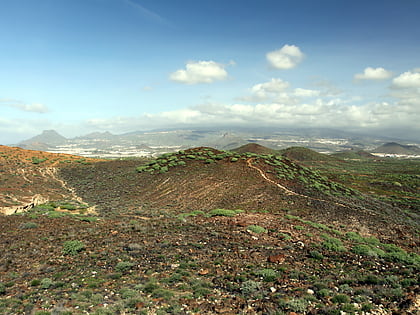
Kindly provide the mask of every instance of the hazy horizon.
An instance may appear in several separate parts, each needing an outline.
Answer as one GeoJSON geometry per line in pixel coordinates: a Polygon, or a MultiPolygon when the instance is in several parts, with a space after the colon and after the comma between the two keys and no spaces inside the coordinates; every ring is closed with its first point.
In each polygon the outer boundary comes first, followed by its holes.
{"type": "Polygon", "coordinates": [[[93,132],[107,131],[117,134],[141,130],[230,126],[234,127],[327,128],[359,133],[411,139],[420,138],[420,34],[420,24],[417,17],[420,7],[419,1],[362,1],[342,2],[326,0],[316,2],[308,0],[288,2],[269,0],[258,1],[184,0],[177,1],[127,0],[22,1],[4,0],[0,6],[0,31],[3,47],[0,52],[0,144],[17,143],[50,128],[69,138],[93,132]]]}

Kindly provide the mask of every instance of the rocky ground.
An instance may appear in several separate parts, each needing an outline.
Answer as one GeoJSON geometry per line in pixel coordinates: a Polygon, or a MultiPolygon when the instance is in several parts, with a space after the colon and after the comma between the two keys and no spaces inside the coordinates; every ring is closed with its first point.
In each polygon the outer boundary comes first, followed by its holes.
{"type": "MultiPolygon", "coordinates": [[[[56,183],[50,187],[63,191],[59,201],[51,199],[23,213],[0,217],[0,314],[344,314],[416,314],[420,306],[418,224],[412,216],[404,216],[404,210],[329,181],[289,160],[266,155],[238,155],[200,148],[145,163],[141,161],[113,161],[90,164],[77,162],[57,164],[56,183]],[[89,206],[95,206],[96,215],[88,212],[89,206]]],[[[42,167],[42,163],[26,167],[42,167]]]]}

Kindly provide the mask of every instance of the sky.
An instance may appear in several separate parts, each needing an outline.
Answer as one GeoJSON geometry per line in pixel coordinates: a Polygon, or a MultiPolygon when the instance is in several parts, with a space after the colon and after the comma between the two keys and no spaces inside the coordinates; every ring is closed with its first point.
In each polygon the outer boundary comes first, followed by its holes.
{"type": "Polygon", "coordinates": [[[420,0],[410,0],[193,0],[0,0],[0,144],[12,144],[36,135],[50,128],[69,138],[93,132],[109,131],[115,134],[165,128],[227,127],[330,128],[347,131],[420,140],[420,0]]]}

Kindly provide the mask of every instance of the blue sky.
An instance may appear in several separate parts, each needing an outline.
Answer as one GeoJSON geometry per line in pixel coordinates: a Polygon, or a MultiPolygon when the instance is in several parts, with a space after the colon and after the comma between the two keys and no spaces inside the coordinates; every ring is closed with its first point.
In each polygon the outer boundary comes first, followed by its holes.
{"type": "Polygon", "coordinates": [[[95,131],[109,131],[117,134],[131,131],[170,127],[233,126],[322,127],[370,133],[415,137],[420,135],[420,25],[420,0],[381,0],[360,1],[298,0],[290,1],[254,0],[36,0],[2,0],[0,4],[0,144],[14,143],[39,133],[45,129],[55,129],[68,138],[95,131]]]}

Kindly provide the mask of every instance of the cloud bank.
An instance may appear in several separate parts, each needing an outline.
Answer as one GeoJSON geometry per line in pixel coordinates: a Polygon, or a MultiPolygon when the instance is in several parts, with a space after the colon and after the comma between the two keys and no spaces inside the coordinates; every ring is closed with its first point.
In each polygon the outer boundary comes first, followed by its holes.
{"type": "Polygon", "coordinates": [[[412,86],[420,86],[414,71],[409,74],[404,73],[395,79],[395,84],[403,87],[395,90],[394,100],[361,104],[353,102],[343,96],[329,94],[325,91],[300,88],[293,88],[290,83],[278,78],[273,78],[269,81],[256,84],[250,88],[250,95],[242,99],[255,104],[236,103],[232,104],[207,103],[186,108],[154,114],[146,114],[136,117],[119,117],[111,119],[95,119],[85,122],[85,127],[96,130],[107,130],[116,132],[165,128],[225,127],[226,126],[241,127],[314,128],[333,128],[355,132],[386,131],[382,135],[392,136],[395,130],[420,133],[420,126],[418,122],[420,118],[420,90],[416,88],[413,93],[412,86]]]}

